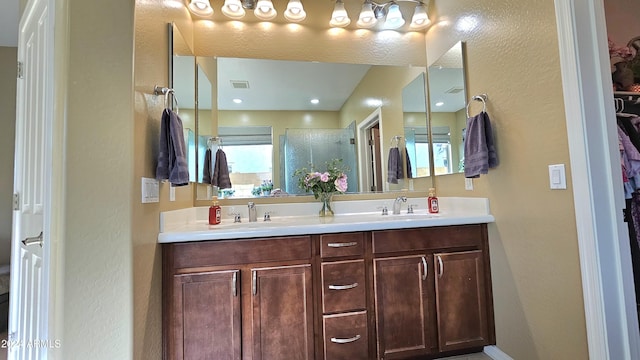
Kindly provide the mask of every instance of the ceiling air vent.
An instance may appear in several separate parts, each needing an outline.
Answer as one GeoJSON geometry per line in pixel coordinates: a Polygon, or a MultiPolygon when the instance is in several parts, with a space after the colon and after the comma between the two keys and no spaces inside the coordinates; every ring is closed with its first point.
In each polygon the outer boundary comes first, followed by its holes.
{"type": "Polygon", "coordinates": [[[455,86],[445,91],[445,93],[450,94],[456,94],[461,92],[465,89],[463,87],[455,86]]]}
{"type": "Polygon", "coordinates": [[[249,87],[249,83],[248,81],[240,80],[230,80],[231,84],[234,89],[248,89],[249,87]]]}

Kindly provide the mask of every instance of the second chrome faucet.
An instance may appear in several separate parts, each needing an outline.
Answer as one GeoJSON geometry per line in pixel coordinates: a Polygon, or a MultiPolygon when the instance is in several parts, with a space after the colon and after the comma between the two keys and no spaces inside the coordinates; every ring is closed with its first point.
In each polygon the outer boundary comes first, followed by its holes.
{"type": "Polygon", "coordinates": [[[248,202],[248,214],[249,222],[256,222],[257,220],[257,214],[256,207],[254,202],[248,202]]]}
{"type": "Polygon", "coordinates": [[[396,214],[400,214],[401,206],[401,202],[406,202],[407,200],[408,199],[404,196],[400,196],[396,198],[393,204],[393,214],[398,215],[396,214]]]}

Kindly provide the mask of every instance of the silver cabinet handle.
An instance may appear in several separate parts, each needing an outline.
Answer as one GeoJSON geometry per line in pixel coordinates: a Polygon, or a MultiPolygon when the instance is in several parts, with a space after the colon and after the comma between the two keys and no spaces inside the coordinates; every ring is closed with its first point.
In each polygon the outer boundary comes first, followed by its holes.
{"type": "Polygon", "coordinates": [[[425,257],[423,255],[421,258],[423,267],[423,271],[422,280],[426,280],[427,279],[428,269],[428,265],[425,257]]]}
{"type": "Polygon", "coordinates": [[[257,274],[255,270],[253,270],[252,273],[252,294],[255,295],[257,294],[257,274]]]}
{"type": "Polygon", "coordinates": [[[357,244],[357,242],[347,242],[345,243],[328,243],[328,247],[336,248],[343,247],[347,247],[356,246],[357,244]]]}
{"type": "Polygon", "coordinates": [[[339,344],[344,344],[353,342],[358,340],[362,337],[360,335],[356,335],[355,337],[343,339],[344,338],[337,338],[333,337],[329,340],[331,340],[331,342],[339,344]]]}
{"type": "Polygon", "coordinates": [[[232,283],[232,288],[233,296],[236,297],[237,295],[237,271],[235,271],[233,272],[232,283]]]}
{"type": "Polygon", "coordinates": [[[43,241],[43,232],[41,231],[39,235],[35,237],[28,237],[23,240],[22,241],[23,245],[28,246],[34,245],[38,245],[41,247],[42,247],[43,241]]]}
{"type": "Polygon", "coordinates": [[[438,277],[441,278],[443,274],[443,262],[440,256],[437,256],[438,260],[439,270],[438,277]]]}
{"type": "Polygon", "coordinates": [[[327,287],[331,290],[345,290],[352,289],[358,286],[359,285],[356,281],[356,283],[345,285],[330,285],[327,287]]]}

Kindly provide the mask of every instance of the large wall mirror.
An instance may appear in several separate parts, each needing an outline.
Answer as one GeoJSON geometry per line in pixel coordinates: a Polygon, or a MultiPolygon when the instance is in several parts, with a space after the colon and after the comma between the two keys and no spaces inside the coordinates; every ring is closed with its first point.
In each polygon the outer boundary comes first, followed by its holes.
{"type": "MultiPolygon", "coordinates": [[[[425,36],[423,32],[407,32],[340,29],[327,29],[325,24],[315,20],[298,25],[280,24],[276,18],[270,23],[245,21],[241,23],[227,20],[214,14],[212,21],[195,20],[193,30],[194,52],[196,56],[197,90],[197,161],[195,178],[198,183],[197,199],[210,199],[212,189],[203,175],[206,150],[221,149],[226,153],[233,185],[238,184],[227,194],[233,197],[266,196],[264,191],[257,195],[263,183],[270,184],[292,195],[298,194],[290,175],[293,170],[310,162],[322,169],[324,158],[341,158],[351,170],[348,193],[363,193],[408,190],[426,191],[433,183],[433,162],[429,144],[429,122],[426,85],[428,75],[425,36]],[[403,176],[397,184],[388,181],[387,158],[393,146],[400,147],[403,176]],[[302,165],[288,162],[295,157],[302,165]],[[317,97],[319,104],[309,103],[317,97]],[[259,163],[261,167],[251,167],[252,163],[259,163]],[[236,148],[246,153],[237,155],[236,148]]],[[[333,2],[310,2],[308,11],[321,19],[331,15],[333,2]]]]}
{"type": "Polygon", "coordinates": [[[466,125],[466,99],[464,43],[458,42],[428,67],[428,88],[430,103],[429,109],[433,146],[433,166],[435,175],[439,175],[463,172],[463,135],[466,125]]]}
{"type": "MultiPolygon", "coordinates": [[[[341,159],[346,169],[349,183],[347,192],[352,193],[392,190],[391,185],[387,183],[386,170],[375,173],[366,182],[363,172],[387,155],[384,143],[405,148],[402,105],[409,99],[411,103],[418,103],[411,115],[419,114],[417,126],[426,129],[425,67],[331,63],[259,59],[198,57],[198,117],[200,126],[198,136],[198,153],[223,151],[228,165],[232,188],[219,190],[218,196],[239,198],[271,196],[274,189],[278,189],[277,195],[298,195],[303,193],[293,175],[296,170],[313,164],[321,169],[331,159],[341,159]],[[391,118],[376,117],[368,126],[358,126],[369,120],[386,101],[397,101],[398,115],[391,118]],[[415,89],[407,84],[419,73],[423,84],[415,89]],[[362,114],[354,110],[363,106],[369,109],[362,114]],[[363,151],[359,143],[366,143],[370,151],[363,151]],[[380,128],[386,129],[386,138],[382,138],[380,128]],[[368,142],[371,136],[377,136],[376,141],[368,142]],[[393,142],[397,134],[402,140],[393,142]]],[[[207,183],[213,171],[207,156],[199,155],[198,182],[207,183]]],[[[418,151],[411,151],[415,164],[428,164],[428,147],[418,151]]],[[[403,168],[406,180],[411,171],[407,160],[403,168]]]]}

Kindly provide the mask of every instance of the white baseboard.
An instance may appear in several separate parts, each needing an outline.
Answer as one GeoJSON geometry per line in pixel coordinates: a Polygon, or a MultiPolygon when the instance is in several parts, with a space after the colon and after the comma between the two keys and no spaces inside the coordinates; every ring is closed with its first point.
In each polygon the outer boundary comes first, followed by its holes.
{"type": "Polygon", "coordinates": [[[483,349],[485,354],[495,360],[515,360],[502,351],[496,346],[487,346],[483,349]]]}

